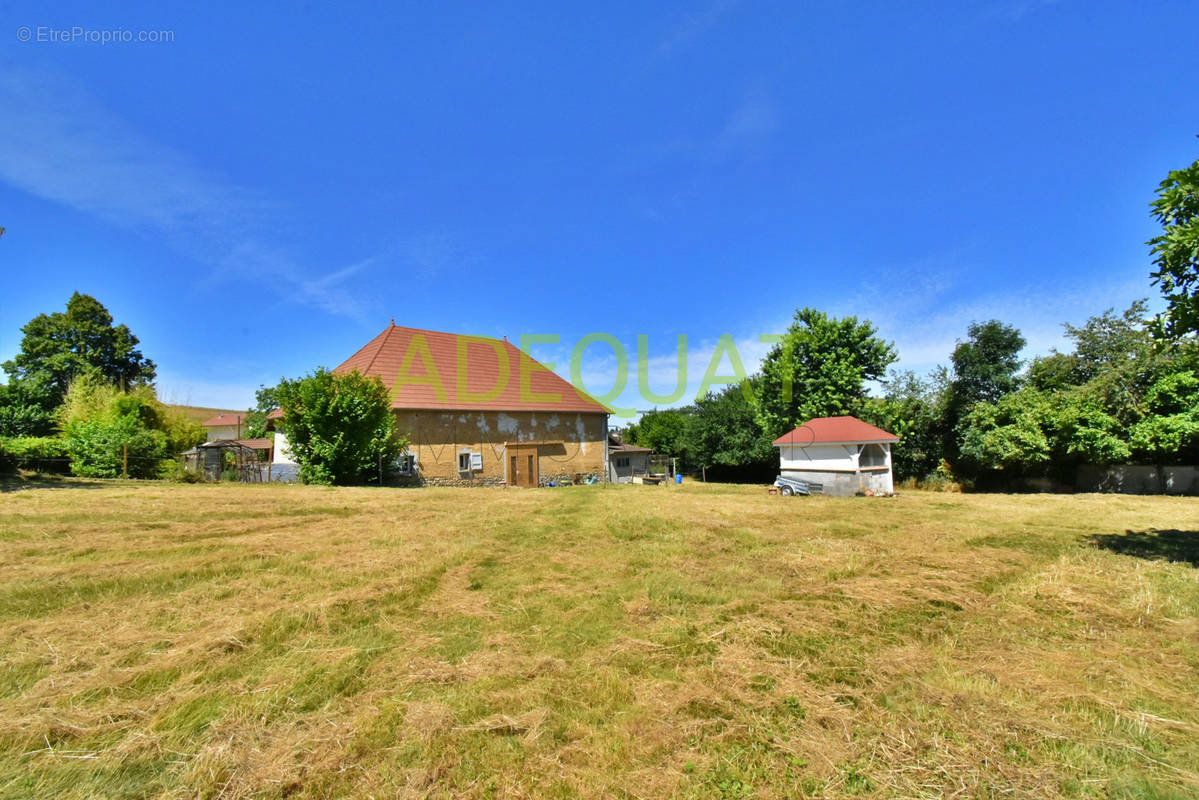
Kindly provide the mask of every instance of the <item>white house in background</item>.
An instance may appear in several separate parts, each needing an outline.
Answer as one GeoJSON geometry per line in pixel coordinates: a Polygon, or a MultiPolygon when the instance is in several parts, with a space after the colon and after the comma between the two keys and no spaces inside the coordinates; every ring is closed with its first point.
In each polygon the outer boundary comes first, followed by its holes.
{"type": "Polygon", "coordinates": [[[274,428],[274,447],[272,453],[270,473],[270,479],[274,481],[291,482],[298,479],[299,466],[294,460],[291,453],[286,435],[271,422],[268,427],[274,428]]]}
{"type": "Polygon", "coordinates": [[[228,440],[237,440],[243,437],[246,425],[246,414],[233,412],[219,412],[200,424],[207,430],[207,441],[228,440]]]}
{"type": "Polygon", "coordinates": [[[843,496],[869,491],[875,494],[892,494],[894,490],[892,471],[891,447],[900,437],[850,416],[839,416],[812,419],[772,442],[780,450],[780,471],[783,476],[823,484],[825,494],[843,496]]]}
{"type": "MultiPolygon", "coordinates": [[[[252,449],[267,451],[267,462],[270,469],[264,469],[264,480],[268,475],[271,481],[294,481],[298,475],[298,466],[292,457],[286,436],[280,431],[274,431],[271,438],[257,439],[245,439],[247,413],[219,412],[202,423],[207,432],[207,442],[228,441],[237,443],[252,449]]],[[[272,431],[275,427],[274,419],[268,418],[267,428],[272,431]]]]}

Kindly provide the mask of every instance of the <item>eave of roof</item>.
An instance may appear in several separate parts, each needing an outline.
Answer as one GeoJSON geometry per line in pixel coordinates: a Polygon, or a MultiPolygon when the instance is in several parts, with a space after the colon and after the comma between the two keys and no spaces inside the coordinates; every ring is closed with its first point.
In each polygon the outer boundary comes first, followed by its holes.
{"type": "Polygon", "coordinates": [[[813,418],[773,441],[773,446],[805,446],[813,444],[879,444],[899,442],[899,437],[889,432],[851,416],[813,418]]]}
{"type": "Polygon", "coordinates": [[[200,424],[205,427],[230,426],[236,426],[244,423],[245,418],[247,415],[243,413],[221,413],[211,417],[200,424]]]}

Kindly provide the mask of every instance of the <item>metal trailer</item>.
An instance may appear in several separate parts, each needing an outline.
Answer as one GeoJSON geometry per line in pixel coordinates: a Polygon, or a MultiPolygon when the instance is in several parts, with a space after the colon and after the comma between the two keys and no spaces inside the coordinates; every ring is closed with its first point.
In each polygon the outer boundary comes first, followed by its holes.
{"type": "Polygon", "coordinates": [[[778,487],[781,495],[786,496],[819,494],[823,493],[823,485],[818,483],[809,482],[787,477],[780,475],[773,484],[778,487]]]}

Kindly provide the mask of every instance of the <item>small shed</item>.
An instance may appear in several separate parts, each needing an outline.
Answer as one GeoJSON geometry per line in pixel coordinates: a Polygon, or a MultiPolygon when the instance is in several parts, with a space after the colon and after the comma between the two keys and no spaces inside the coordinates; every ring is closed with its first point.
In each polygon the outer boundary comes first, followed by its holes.
{"type": "Polygon", "coordinates": [[[273,445],[271,439],[223,439],[205,442],[182,454],[185,467],[209,481],[220,480],[223,473],[235,472],[239,482],[262,482],[264,471],[269,463],[273,445]]]}
{"type": "Polygon", "coordinates": [[[780,472],[782,476],[822,484],[825,494],[843,496],[868,492],[885,495],[894,494],[891,447],[900,437],[850,416],[838,416],[812,419],[772,442],[780,451],[780,472]]]}
{"type": "Polygon", "coordinates": [[[643,476],[649,473],[651,449],[644,447],[623,443],[621,439],[613,433],[608,435],[608,445],[609,481],[613,483],[632,483],[635,476],[643,476]]]}

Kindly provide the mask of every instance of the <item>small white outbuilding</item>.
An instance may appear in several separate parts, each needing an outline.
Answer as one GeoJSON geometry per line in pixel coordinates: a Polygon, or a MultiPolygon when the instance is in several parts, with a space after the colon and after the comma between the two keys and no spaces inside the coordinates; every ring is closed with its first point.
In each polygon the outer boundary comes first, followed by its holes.
{"type": "Polygon", "coordinates": [[[813,418],[772,442],[780,450],[780,471],[782,476],[821,484],[825,494],[843,496],[869,491],[875,494],[892,494],[894,490],[892,467],[891,447],[900,437],[850,416],[813,418]]]}

